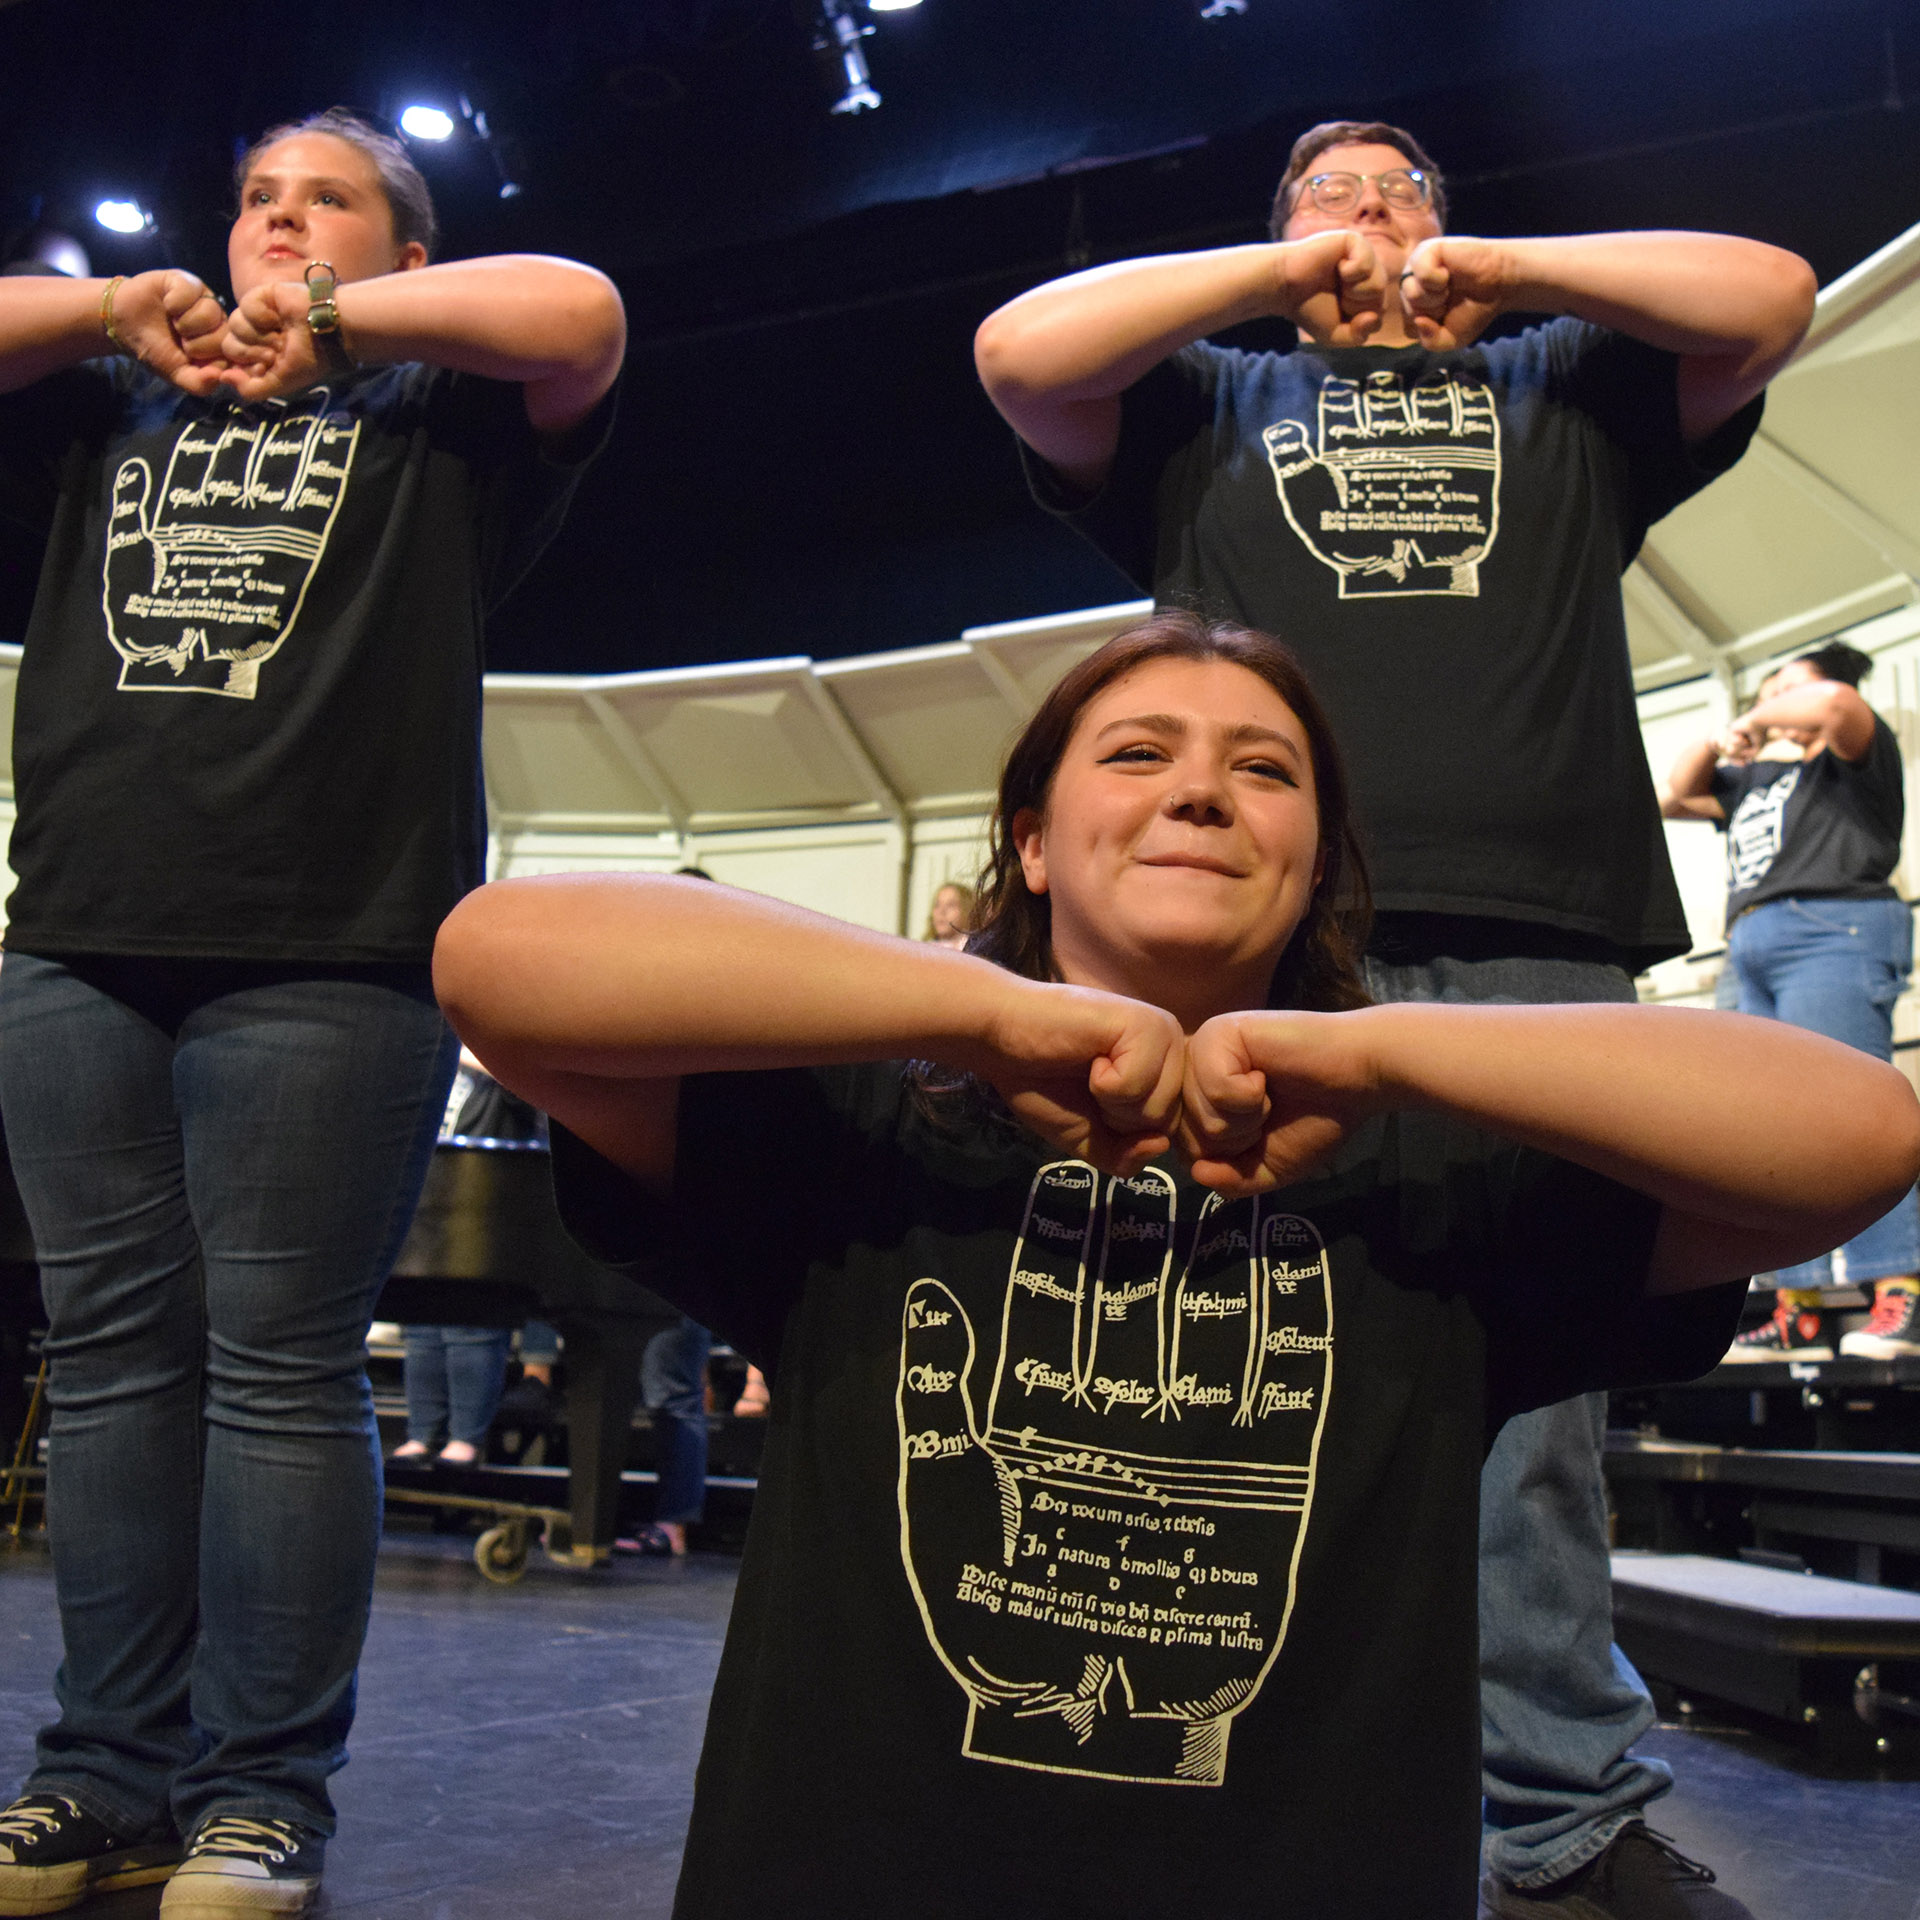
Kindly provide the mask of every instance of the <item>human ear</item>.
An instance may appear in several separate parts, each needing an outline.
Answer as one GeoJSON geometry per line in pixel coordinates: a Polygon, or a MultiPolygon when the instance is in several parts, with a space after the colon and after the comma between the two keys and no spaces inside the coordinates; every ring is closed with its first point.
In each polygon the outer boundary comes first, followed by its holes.
{"type": "Polygon", "coordinates": [[[409,271],[428,265],[428,255],[426,247],[418,241],[413,241],[396,250],[394,271],[409,271]]]}
{"type": "Polygon", "coordinates": [[[1016,812],[1012,820],[1011,836],[1020,861],[1028,892],[1043,896],[1047,891],[1046,868],[1044,850],[1044,819],[1036,809],[1026,808],[1016,812]]]}

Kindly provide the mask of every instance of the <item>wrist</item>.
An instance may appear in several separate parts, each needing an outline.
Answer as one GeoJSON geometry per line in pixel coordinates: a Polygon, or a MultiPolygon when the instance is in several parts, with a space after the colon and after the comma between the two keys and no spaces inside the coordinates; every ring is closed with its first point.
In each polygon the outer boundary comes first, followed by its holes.
{"type": "Polygon", "coordinates": [[[331,263],[324,261],[309,262],[303,277],[306,302],[303,318],[312,340],[315,358],[320,365],[335,373],[347,373],[356,370],[357,362],[345,335],[338,303],[338,282],[331,263]]]}
{"type": "Polygon", "coordinates": [[[1438,1106],[1419,1076],[1418,1038],[1428,1010],[1410,1003],[1388,1003],[1323,1017],[1339,1022],[1355,1058],[1355,1072],[1370,1111],[1381,1112],[1438,1106]]]}
{"type": "Polygon", "coordinates": [[[1556,314],[1570,311],[1563,279],[1557,271],[1559,253],[1552,239],[1525,238],[1481,243],[1493,249],[1496,267],[1490,277],[1495,311],[1556,314]]]}
{"type": "Polygon", "coordinates": [[[109,354],[137,359],[137,355],[120,332],[118,325],[117,300],[128,276],[117,273],[100,283],[96,311],[99,331],[105,340],[109,354]]]}

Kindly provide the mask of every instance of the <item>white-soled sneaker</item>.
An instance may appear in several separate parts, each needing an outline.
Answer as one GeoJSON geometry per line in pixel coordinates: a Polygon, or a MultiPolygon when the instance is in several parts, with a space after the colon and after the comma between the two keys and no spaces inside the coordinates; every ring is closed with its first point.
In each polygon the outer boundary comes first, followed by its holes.
{"type": "Polygon", "coordinates": [[[321,1834],[290,1820],[214,1814],[204,1821],[189,1841],[185,1855],[160,1902],[161,1920],[233,1920],[234,1916],[299,1915],[308,1912],[320,1890],[325,1839],[321,1834]]]}
{"type": "Polygon", "coordinates": [[[0,1810],[0,1915],[19,1916],[59,1913],[98,1893],[154,1883],[170,1876],[181,1859],[181,1846],[173,1837],[145,1844],[124,1842],[69,1797],[54,1792],[23,1795],[0,1810]]]}
{"type": "Polygon", "coordinates": [[[1826,1319],[1821,1309],[1797,1306],[1782,1301],[1767,1320],[1737,1337],[1722,1358],[1721,1365],[1787,1361],[1822,1362],[1834,1360],[1834,1350],[1827,1337],[1826,1319]]]}
{"type": "Polygon", "coordinates": [[[1843,1357],[1890,1359],[1920,1356],[1920,1294],[1907,1287],[1878,1288],[1869,1320],[1864,1327],[1841,1336],[1840,1352],[1843,1357]]]}

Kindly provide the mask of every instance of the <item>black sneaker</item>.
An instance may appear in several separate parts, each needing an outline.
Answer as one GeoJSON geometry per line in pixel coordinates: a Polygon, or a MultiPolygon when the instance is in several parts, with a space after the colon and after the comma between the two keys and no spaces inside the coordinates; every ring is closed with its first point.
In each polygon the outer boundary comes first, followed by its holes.
{"type": "Polygon", "coordinates": [[[1787,1361],[1831,1361],[1836,1356],[1827,1334],[1825,1315],[1820,1309],[1782,1302],[1765,1322],[1736,1337],[1722,1359],[1721,1365],[1787,1361]]]}
{"type": "Polygon", "coordinates": [[[1716,1887],[1714,1871],[1682,1854],[1669,1840],[1634,1818],[1597,1857],[1569,1877],[1537,1890],[1514,1889],[1488,1875],[1482,1883],[1481,1900],[1488,1920],[1756,1920],[1748,1906],[1716,1887]]]}
{"type": "Polygon", "coordinates": [[[305,1914],[311,1907],[320,1889],[325,1840],[321,1834],[290,1820],[214,1814],[202,1823],[188,1844],[186,1854],[160,1902],[161,1920],[232,1920],[233,1916],[305,1914]]]}
{"type": "Polygon", "coordinates": [[[0,1916],[53,1914],[78,1904],[92,1894],[162,1881],[175,1871],[183,1852],[176,1838],[140,1843],[125,1842],[71,1799],[61,1794],[43,1793],[22,1796],[0,1811],[0,1916]]]}

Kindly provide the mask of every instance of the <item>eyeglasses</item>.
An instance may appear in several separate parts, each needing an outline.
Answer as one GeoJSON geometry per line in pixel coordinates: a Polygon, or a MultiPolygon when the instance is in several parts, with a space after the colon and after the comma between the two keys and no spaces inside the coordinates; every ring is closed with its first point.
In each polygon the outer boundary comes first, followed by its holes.
{"type": "Polygon", "coordinates": [[[1323,212],[1336,215],[1346,214],[1359,204],[1365,184],[1370,180],[1376,185],[1382,200],[1393,207],[1405,210],[1430,207],[1432,200],[1432,181],[1424,171],[1411,168],[1398,168],[1371,175],[1342,172],[1319,173],[1306,179],[1305,186],[1316,207],[1323,212]]]}

